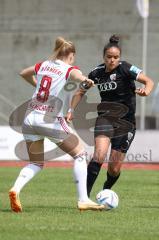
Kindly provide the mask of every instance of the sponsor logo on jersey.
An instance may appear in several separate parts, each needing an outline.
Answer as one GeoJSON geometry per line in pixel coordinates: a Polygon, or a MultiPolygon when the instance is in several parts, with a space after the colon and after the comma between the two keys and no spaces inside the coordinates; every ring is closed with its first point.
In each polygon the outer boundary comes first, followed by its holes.
{"type": "Polygon", "coordinates": [[[100,84],[97,84],[100,91],[100,92],[107,91],[115,90],[117,87],[117,83],[113,81],[109,82],[103,83],[100,84]]]}
{"type": "Polygon", "coordinates": [[[141,71],[142,70],[137,67],[133,65],[132,65],[130,69],[130,71],[136,74],[139,74],[141,71]]]}
{"type": "Polygon", "coordinates": [[[28,106],[29,109],[33,110],[37,110],[42,111],[51,112],[55,111],[55,107],[53,106],[41,104],[38,103],[38,104],[31,102],[30,102],[28,106]]]}

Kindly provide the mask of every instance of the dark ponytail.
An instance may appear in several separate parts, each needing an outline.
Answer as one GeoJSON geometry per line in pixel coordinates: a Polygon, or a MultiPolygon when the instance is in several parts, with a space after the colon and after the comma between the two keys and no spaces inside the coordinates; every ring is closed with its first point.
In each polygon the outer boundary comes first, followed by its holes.
{"type": "Polygon", "coordinates": [[[119,36],[114,34],[114,35],[111,36],[109,40],[109,44],[108,42],[104,47],[103,52],[103,58],[105,55],[106,51],[112,47],[115,47],[119,49],[119,50],[121,54],[121,49],[119,45],[120,37],[119,36]]]}

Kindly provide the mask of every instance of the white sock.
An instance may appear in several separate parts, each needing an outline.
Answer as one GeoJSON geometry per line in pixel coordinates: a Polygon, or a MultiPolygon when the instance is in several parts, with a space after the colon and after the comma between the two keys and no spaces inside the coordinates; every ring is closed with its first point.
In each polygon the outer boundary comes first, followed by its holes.
{"type": "Polygon", "coordinates": [[[12,186],[12,190],[18,192],[16,193],[20,193],[21,189],[38,173],[42,168],[34,164],[29,164],[26,166],[21,170],[19,175],[13,187],[12,186]]]}
{"type": "Polygon", "coordinates": [[[86,153],[84,152],[74,157],[74,171],[75,183],[77,184],[77,188],[78,196],[79,201],[86,201],[88,200],[87,189],[87,168],[86,157],[86,153]]]}

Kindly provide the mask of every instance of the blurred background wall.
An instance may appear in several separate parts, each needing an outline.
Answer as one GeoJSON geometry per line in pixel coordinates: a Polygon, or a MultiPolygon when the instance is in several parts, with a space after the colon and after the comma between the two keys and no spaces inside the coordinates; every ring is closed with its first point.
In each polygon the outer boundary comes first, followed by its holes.
{"type": "MultiPolygon", "coordinates": [[[[44,60],[51,54],[55,38],[58,36],[63,36],[70,39],[75,43],[77,50],[76,64],[82,69],[83,73],[87,74],[93,67],[102,62],[102,52],[104,44],[109,40],[110,35],[116,33],[121,35],[122,54],[122,58],[135,65],[142,68],[142,20],[137,10],[135,0],[97,0],[99,1],[91,0],[26,0],[0,0],[0,95],[0,125],[8,125],[8,118],[13,110],[31,97],[34,89],[30,85],[25,83],[18,75],[20,70],[37,62],[44,60]]],[[[159,72],[159,0],[150,0],[150,12],[148,26],[148,46],[147,73],[155,82],[155,87],[157,87],[159,72]]],[[[153,129],[158,128],[158,120],[159,104],[156,103],[157,98],[154,98],[155,90],[146,100],[146,128],[153,129]],[[154,103],[155,109],[151,108],[154,103]]],[[[99,96],[95,88],[88,93],[88,102],[99,101],[99,96]]],[[[137,120],[139,120],[140,108],[140,97],[137,97],[137,120]]]]}

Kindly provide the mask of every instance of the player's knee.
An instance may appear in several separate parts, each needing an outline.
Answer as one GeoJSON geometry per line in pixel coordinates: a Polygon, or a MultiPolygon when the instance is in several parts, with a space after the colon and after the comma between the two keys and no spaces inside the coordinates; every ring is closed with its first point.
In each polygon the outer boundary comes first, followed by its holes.
{"type": "Polygon", "coordinates": [[[109,168],[109,174],[113,176],[118,176],[120,172],[120,168],[118,167],[113,167],[109,168]]]}
{"type": "Polygon", "coordinates": [[[97,152],[94,156],[94,160],[97,162],[101,163],[102,164],[105,160],[105,156],[106,158],[105,154],[101,153],[102,152],[97,152]]]}

